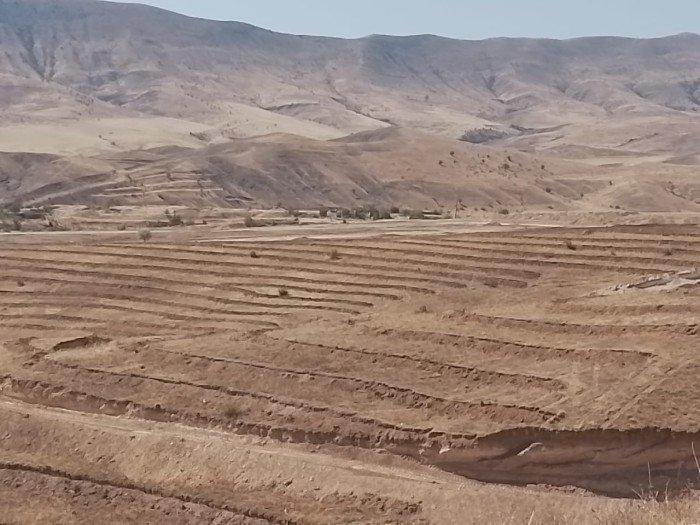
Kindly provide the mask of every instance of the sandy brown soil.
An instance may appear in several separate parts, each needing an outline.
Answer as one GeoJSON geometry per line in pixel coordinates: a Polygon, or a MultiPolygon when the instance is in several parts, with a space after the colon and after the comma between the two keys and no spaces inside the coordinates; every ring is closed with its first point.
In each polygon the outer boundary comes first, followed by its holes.
{"type": "MultiPolygon", "coordinates": [[[[0,413],[0,508],[9,523],[85,523],[111,517],[119,522],[220,523],[591,523],[621,523],[647,514],[637,495],[678,496],[698,487],[700,476],[693,452],[700,440],[697,348],[699,287],[691,285],[669,291],[620,286],[650,276],[693,269],[700,251],[700,233],[694,225],[598,228],[515,228],[393,236],[383,235],[276,240],[195,236],[136,243],[123,237],[52,235],[4,236],[0,251],[0,413]],[[20,498],[35,504],[18,508],[20,498]]],[[[698,505],[684,502],[683,517],[698,515],[698,505]]]]}

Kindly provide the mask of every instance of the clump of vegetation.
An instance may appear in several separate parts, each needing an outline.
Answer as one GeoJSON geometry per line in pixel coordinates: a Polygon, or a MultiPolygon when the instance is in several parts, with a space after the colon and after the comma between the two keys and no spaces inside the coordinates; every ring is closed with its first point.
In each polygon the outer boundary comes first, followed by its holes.
{"type": "Polygon", "coordinates": [[[566,241],[566,245],[567,249],[574,251],[578,250],[577,249],[577,246],[571,240],[567,240],[569,241],[566,241]]]}
{"type": "Polygon", "coordinates": [[[503,131],[485,127],[486,128],[467,130],[458,140],[475,144],[482,144],[504,138],[508,136],[508,133],[503,131]]]}
{"type": "Polygon", "coordinates": [[[340,260],[340,255],[337,249],[333,249],[330,254],[330,260],[335,261],[340,260]]]}
{"type": "Polygon", "coordinates": [[[254,250],[253,249],[250,253],[250,257],[254,259],[256,259],[260,258],[259,254],[254,250]]]}
{"type": "Polygon", "coordinates": [[[552,188],[548,187],[545,188],[546,193],[550,194],[554,193],[553,192],[552,188]]]}
{"type": "Polygon", "coordinates": [[[324,207],[319,210],[319,217],[322,218],[327,218],[329,213],[329,209],[324,207]]]}
{"type": "Polygon", "coordinates": [[[0,231],[10,232],[11,231],[22,231],[22,224],[21,219],[26,218],[21,215],[22,206],[18,203],[11,203],[0,209],[0,231]]]}
{"type": "Polygon", "coordinates": [[[257,222],[250,215],[246,215],[244,219],[244,226],[248,228],[256,227],[257,226],[257,222]]]}
{"type": "Polygon", "coordinates": [[[236,403],[230,402],[223,406],[222,411],[224,417],[228,419],[235,420],[239,419],[245,412],[236,403]]]}
{"type": "Polygon", "coordinates": [[[165,214],[168,225],[172,227],[175,226],[182,226],[184,223],[182,219],[177,212],[171,213],[169,209],[165,209],[165,214]]]}
{"type": "Polygon", "coordinates": [[[409,219],[414,220],[421,220],[425,219],[425,215],[423,211],[417,210],[405,210],[404,215],[408,217],[409,219]]]}
{"type": "Polygon", "coordinates": [[[368,214],[367,210],[363,208],[357,208],[353,210],[352,214],[356,219],[361,220],[367,220],[368,214]]]}
{"type": "Polygon", "coordinates": [[[394,205],[395,206],[391,206],[389,212],[390,210],[390,214],[399,214],[400,212],[400,211],[399,207],[394,205]]]}
{"type": "Polygon", "coordinates": [[[139,234],[138,232],[139,237],[143,242],[147,242],[148,241],[152,238],[152,234],[150,230],[146,228],[139,230],[139,234]]]}
{"type": "Polygon", "coordinates": [[[506,208],[501,208],[498,213],[501,215],[502,215],[506,216],[510,214],[510,210],[506,208]]]}
{"type": "Polygon", "coordinates": [[[126,225],[124,224],[120,224],[117,228],[118,231],[125,231],[126,229],[126,225]]]}
{"type": "Polygon", "coordinates": [[[425,314],[429,313],[429,308],[425,305],[421,305],[416,311],[416,313],[421,314],[425,314]]]}
{"type": "Polygon", "coordinates": [[[18,279],[16,282],[17,286],[21,288],[25,286],[25,281],[21,279],[18,279]]]}
{"type": "Polygon", "coordinates": [[[290,296],[290,295],[289,291],[285,288],[280,288],[279,287],[278,292],[279,297],[281,297],[285,298],[290,296]]]}
{"type": "Polygon", "coordinates": [[[674,253],[672,248],[668,247],[664,250],[664,255],[668,257],[672,256],[673,254],[674,253]]]}

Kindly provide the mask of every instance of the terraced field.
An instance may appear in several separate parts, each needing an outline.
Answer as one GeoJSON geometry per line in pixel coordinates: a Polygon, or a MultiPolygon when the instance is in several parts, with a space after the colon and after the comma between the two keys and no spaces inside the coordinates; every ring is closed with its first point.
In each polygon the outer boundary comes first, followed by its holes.
{"type": "Polygon", "coordinates": [[[95,241],[69,242],[50,236],[0,244],[0,510],[13,522],[27,518],[11,501],[27,497],[40,503],[44,523],[68,515],[84,522],[105,516],[176,523],[451,523],[485,495],[479,482],[549,487],[555,495],[541,501],[528,490],[506,488],[494,498],[501,502],[535,498],[539,509],[606,506],[609,496],[634,498],[638,494],[674,494],[699,487],[695,447],[700,447],[699,334],[700,288],[691,285],[661,290],[626,285],[650,276],[694,269],[700,253],[700,230],[691,226],[587,229],[514,229],[508,232],[266,241],[252,239],[140,243],[95,241]],[[581,498],[580,489],[599,497],[581,498]]]}

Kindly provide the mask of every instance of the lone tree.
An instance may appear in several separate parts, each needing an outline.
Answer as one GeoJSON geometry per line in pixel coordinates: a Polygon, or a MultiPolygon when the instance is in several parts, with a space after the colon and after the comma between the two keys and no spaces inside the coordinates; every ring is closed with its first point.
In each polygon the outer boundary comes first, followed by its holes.
{"type": "Polygon", "coordinates": [[[152,238],[152,234],[150,230],[148,229],[141,229],[139,232],[139,237],[143,242],[147,242],[148,241],[152,238]]]}

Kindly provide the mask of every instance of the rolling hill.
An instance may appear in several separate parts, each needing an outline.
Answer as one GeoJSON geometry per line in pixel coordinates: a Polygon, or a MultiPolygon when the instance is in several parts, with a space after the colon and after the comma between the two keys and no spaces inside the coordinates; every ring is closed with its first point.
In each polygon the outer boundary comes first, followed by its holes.
{"type": "Polygon", "coordinates": [[[60,203],[88,202],[244,206],[394,203],[409,206],[451,206],[460,198],[466,206],[568,209],[697,209],[692,169],[700,157],[696,137],[700,124],[700,36],[688,34],[659,39],[587,38],[564,41],[511,39],[458,41],[428,35],[408,37],[373,36],[352,40],[279,34],[245,24],[194,19],[147,6],[87,0],[0,0],[0,151],[5,152],[0,163],[0,199],[60,203]]]}

